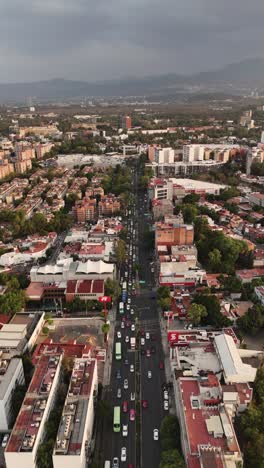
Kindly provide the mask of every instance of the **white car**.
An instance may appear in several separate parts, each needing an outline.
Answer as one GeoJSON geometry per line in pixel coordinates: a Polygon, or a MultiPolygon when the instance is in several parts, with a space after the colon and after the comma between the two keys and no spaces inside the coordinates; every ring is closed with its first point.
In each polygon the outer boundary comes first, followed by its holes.
{"type": "Polygon", "coordinates": [[[169,398],[168,393],[169,392],[165,390],[164,393],[164,400],[168,400],[169,398]]]}
{"type": "Polygon", "coordinates": [[[148,341],[150,338],[150,333],[148,332],[146,332],[145,336],[148,341]]]}
{"type": "Polygon", "coordinates": [[[131,310],[130,309],[130,304],[127,304],[126,307],[127,311],[131,310]]]}
{"type": "Polygon", "coordinates": [[[129,336],[126,336],[125,338],[125,342],[128,343],[129,343],[129,336]]]}
{"type": "Polygon", "coordinates": [[[130,372],[133,373],[134,371],[134,366],[132,363],[130,366],[130,372]]]}
{"type": "Polygon", "coordinates": [[[120,331],[117,331],[117,338],[120,339],[121,339],[122,336],[120,331]]]}
{"type": "Polygon", "coordinates": [[[9,434],[5,434],[2,441],[2,447],[6,447],[9,437],[9,434]]]}
{"type": "Polygon", "coordinates": [[[150,371],[148,371],[147,375],[148,379],[151,379],[152,377],[152,372],[150,371]]]}
{"type": "Polygon", "coordinates": [[[158,441],[159,439],[159,433],[158,429],[154,429],[153,432],[153,437],[154,441],[158,441]]]}
{"type": "Polygon", "coordinates": [[[121,460],[122,462],[126,462],[127,456],[127,454],[126,447],[122,447],[121,452],[121,460]]]}
{"type": "Polygon", "coordinates": [[[134,309],[132,307],[130,312],[132,316],[133,314],[134,316],[134,309]]]}
{"type": "Polygon", "coordinates": [[[113,468],[119,468],[119,460],[116,456],[113,460],[112,467],[113,468]]]}
{"type": "Polygon", "coordinates": [[[144,346],[145,344],[145,340],[142,336],[141,341],[141,345],[144,346]]]}
{"type": "Polygon", "coordinates": [[[135,329],[135,324],[131,324],[131,331],[133,331],[134,333],[135,329]]]}
{"type": "Polygon", "coordinates": [[[121,328],[124,329],[125,328],[125,324],[123,320],[121,323],[121,328]]]}
{"type": "Polygon", "coordinates": [[[164,400],[164,410],[167,411],[169,410],[169,404],[168,400],[164,400]]]}
{"type": "Polygon", "coordinates": [[[131,304],[131,298],[128,298],[127,301],[128,304],[131,304]]]}
{"type": "Polygon", "coordinates": [[[127,437],[128,435],[128,425],[123,425],[122,433],[123,437],[127,437]]]}
{"type": "Polygon", "coordinates": [[[124,382],[124,388],[125,390],[128,389],[128,379],[125,379],[124,382]]]}
{"type": "Polygon", "coordinates": [[[120,400],[121,396],[121,388],[118,388],[117,391],[117,398],[119,398],[120,400]]]}
{"type": "Polygon", "coordinates": [[[135,393],[131,393],[130,399],[131,401],[135,401],[135,393]]]}

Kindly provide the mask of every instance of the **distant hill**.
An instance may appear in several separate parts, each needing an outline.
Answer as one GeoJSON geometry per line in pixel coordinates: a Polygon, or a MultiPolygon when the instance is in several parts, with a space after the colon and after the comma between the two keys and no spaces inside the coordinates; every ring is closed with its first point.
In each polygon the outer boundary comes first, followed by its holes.
{"type": "Polygon", "coordinates": [[[0,102],[24,102],[27,97],[31,96],[41,100],[52,100],[89,97],[97,97],[102,96],[106,97],[115,96],[142,96],[167,95],[177,91],[182,92],[193,87],[197,87],[202,90],[218,87],[222,90],[228,89],[231,85],[234,89],[244,86],[255,87],[264,87],[264,59],[257,58],[255,59],[250,59],[228,65],[218,70],[204,72],[192,75],[167,74],[167,75],[115,80],[111,80],[103,82],[94,82],[76,81],[61,79],[46,80],[29,83],[0,83],[0,102]]]}

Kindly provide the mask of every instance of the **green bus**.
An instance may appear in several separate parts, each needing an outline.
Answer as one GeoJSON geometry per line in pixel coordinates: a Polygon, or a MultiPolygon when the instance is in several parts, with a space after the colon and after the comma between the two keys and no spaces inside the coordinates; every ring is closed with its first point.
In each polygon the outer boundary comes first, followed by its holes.
{"type": "Polygon", "coordinates": [[[115,356],[116,360],[121,360],[121,342],[116,342],[115,347],[115,356]]]}
{"type": "Polygon", "coordinates": [[[116,432],[120,432],[120,408],[121,407],[117,406],[115,407],[114,408],[113,426],[113,431],[116,432]]]}

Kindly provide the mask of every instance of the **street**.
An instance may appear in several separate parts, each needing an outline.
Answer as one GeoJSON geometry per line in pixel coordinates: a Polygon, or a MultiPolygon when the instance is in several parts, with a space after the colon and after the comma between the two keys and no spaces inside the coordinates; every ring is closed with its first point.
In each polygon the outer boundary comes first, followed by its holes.
{"type": "Polygon", "coordinates": [[[163,408],[162,385],[165,381],[165,373],[163,367],[163,353],[158,313],[156,302],[151,289],[155,287],[155,278],[150,263],[149,256],[154,253],[146,250],[144,246],[143,237],[147,222],[143,212],[147,209],[147,201],[144,194],[137,192],[138,174],[134,174],[134,185],[136,198],[135,203],[129,207],[127,224],[128,230],[128,241],[127,245],[128,257],[127,261],[120,272],[121,284],[125,307],[124,313],[117,312],[114,334],[113,353],[110,386],[104,389],[104,398],[110,402],[113,408],[119,406],[121,410],[120,423],[120,432],[114,432],[113,427],[109,429],[104,428],[104,460],[112,461],[117,456],[120,465],[126,467],[158,468],[160,461],[160,440],[154,440],[153,429],[160,429],[160,425],[165,413],[163,408]],[[139,279],[143,288],[135,288],[135,283],[138,278],[133,268],[136,263],[140,265],[139,279]],[[120,361],[115,359],[115,347],[117,342],[121,342],[122,357],[120,361]],[[137,345],[135,350],[131,349],[130,338],[136,338],[137,345]],[[121,462],[121,451],[124,446],[126,450],[126,461],[121,462]],[[124,425],[128,427],[128,436],[123,436],[124,425]],[[134,417],[130,410],[135,410],[135,420],[130,420],[134,417]]]}

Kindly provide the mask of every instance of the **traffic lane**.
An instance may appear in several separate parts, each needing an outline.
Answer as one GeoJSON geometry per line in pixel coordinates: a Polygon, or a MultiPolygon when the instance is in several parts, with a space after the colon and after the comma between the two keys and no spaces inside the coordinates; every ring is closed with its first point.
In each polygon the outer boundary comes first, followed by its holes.
{"type": "Polygon", "coordinates": [[[149,358],[145,357],[141,360],[142,376],[142,400],[146,399],[148,402],[148,409],[142,409],[142,455],[143,467],[147,468],[150,466],[154,468],[159,467],[161,450],[160,447],[160,441],[153,441],[153,429],[160,429],[161,419],[162,421],[163,413],[161,406],[160,381],[159,377],[155,370],[157,363],[153,355],[149,358]],[[148,371],[152,371],[152,377],[150,380],[147,376],[148,371]]]}

